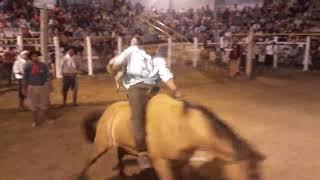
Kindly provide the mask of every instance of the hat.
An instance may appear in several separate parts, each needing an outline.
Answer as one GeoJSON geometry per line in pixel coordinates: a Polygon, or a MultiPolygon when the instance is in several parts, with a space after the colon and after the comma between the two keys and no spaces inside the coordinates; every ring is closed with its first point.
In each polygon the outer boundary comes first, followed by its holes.
{"type": "Polygon", "coordinates": [[[22,51],[18,54],[20,55],[24,55],[29,53],[29,52],[25,50],[23,51],[22,51]]]}
{"type": "Polygon", "coordinates": [[[34,55],[41,56],[41,52],[37,51],[31,51],[28,55],[29,60],[33,54],[34,55]]]}
{"type": "Polygon", "coordinates": [[[166,55],[167,57],[168,51],[168,46],[166,45],[162,45],[158,47],[157,51],[157,55],[165,57],[166,55]]]}

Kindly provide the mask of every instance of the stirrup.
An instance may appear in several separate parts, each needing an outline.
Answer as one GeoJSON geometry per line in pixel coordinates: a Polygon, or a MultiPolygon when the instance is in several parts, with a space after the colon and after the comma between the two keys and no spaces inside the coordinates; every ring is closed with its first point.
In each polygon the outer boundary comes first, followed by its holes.
{"type": "Polygon", "coordinates": [[[142,151],[144,152],[140,152],[139,151],[138,156],[149,156],[149,153],[146,151],[142,151]]]}
{"type": "Polygon", "coordinates": [[[137,158],[138,163],[140,167],[142,170],[152,168],[151,160],[150,159],[146,152],[142,152],[144,153],[139,153],[138,157],[137,158]]]}

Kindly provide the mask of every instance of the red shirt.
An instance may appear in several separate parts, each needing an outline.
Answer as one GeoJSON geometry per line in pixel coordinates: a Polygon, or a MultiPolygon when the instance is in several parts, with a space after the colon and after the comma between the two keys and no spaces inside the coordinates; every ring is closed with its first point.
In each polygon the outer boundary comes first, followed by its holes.
{"type": "Polygon", "coordinates": [[[13,64],[15,60],[16,55],[14,55],[16,54],[10,51],[8,51],[4,53],[4,63],[6,63],[13,64]]]}

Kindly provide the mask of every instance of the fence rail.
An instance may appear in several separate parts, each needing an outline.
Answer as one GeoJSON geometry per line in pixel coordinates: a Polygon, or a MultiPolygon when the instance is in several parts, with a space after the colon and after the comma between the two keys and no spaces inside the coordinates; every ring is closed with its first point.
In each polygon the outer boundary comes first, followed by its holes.
{"type": "MultiPolygon", "coordinates": [[[[314,38],[320,38],[320,33],[294,33],[272,34],[258,34],[250,33],[248,34],[232,34],[231,37],[246,37],[247,41],[239,41],[238,43],[246,46],[251,48],[255,46],[274,44],[277,48],[283,45],[301,45],[305,48],[303,63],[303,71],[308,71],[310,63],[310,54],[311,40],[314,38]],[[254,37],[273,37],[273,40],[268,42],[253,42],[254,37]],[[297,37],[296,41],[279,41],[279,36],[297,37]],[[252,39],[252,41],[248,41],[248,39],[252,39]],[[306,39],[304,41],[300,39],[306,39]]],[[[57,36],[49,39],[49,47],[54,47],[54,52],[56,55],[56,75],[59,79],[61,76],[61,71],[59,66],[61,57],[61,51],[60,42],[73,41],[80,41],[83,43],[86,56],[85,56],[88,62],[88,74],[93,76],[93,71],[92,62],[93,58],[92,49],[92,42],[103,40],[115,40],[117,44],[117,49],[118,53],[122,52],[124,48],[128,46],[128,41],[133,37],[120,37],[114,38],[110,36],[96,36],[81,38],[68,37],[62,39],[57,36]]],[[[147,50],[154,52],[161,45],[168,45],[168,55],[167,59],[169,66],[173,63],[179,58],[172,52],[183,51],[189,51],[193,54],[192,59],[194,66],[197,66],[197,62],[200,54],[199,47],[203,46],[203,43],[199,43],[197,38],[193,38],[193,43],[184,42],[180,43],[173,42],[173,38],[169,37],[167,42],[165,43],[142,45],[141,46],[147,50]]],[[[16,47],[21,50],[25,47],[33,46],[40,50],[40,38],[22,38],[20,35],[15,38],[0,38],[0,46],[5,47],[16,47]]],[[[223,47],[223,41],[218,42],[209,42],[208,45],[212,45],[218,47],[223,47]]],[[[274,57],[273,67],[276,68],[278,67],[278,56],[275,52],[274,57]]],[[[252,50],[247,49],[247,56],[249,59],[253,57],[252,50]]]]}

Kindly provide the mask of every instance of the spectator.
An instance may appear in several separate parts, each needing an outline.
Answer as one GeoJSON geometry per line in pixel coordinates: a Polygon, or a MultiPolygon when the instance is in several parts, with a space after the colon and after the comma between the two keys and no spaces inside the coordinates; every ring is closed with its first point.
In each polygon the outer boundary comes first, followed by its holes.
{"type": "Polygon", "coordinates": [[[6,71],[7,75],[8,83],[8,85],[11,85],[12,83],[12,75],[13,63],[14,65],[16,55],[14,51],[15,48],[14,47],[10,47],[9,50],[4,53],[4,67],[6,71]]]}
{"type": "Polygon", "coordinates": [[[240,75],[240,60],[241,54],[240,45],[236,44],[233,44],[232,47],[232,51],[230,52],[229,59],[230,57],[229,66],[229,74],[231,78],[232,76],[232,78],[240,75]]]}
{"type": "Polygon", "coordinates": [[[272,66],[273,64],[273,56],[275,52],[274,53],[274,48],[275,44],[273,41],[272,43],[267,45],[266,48],[266,52],[265,65],[268,66],[272,66]]]}
{"type": "Polygon", "coordinates": [[[31,51],[28,56],[31,61],[26,63],[24,71],[24,95],[26,95],[29,102],[28,104],[30,109],[32,112],[34,122],[31,126],[35,127],[39,126],[43,120],[48,120],[48,123],[53,123],[54,121],[48,119],[48,113],[50,101],[49,91],[49,87],[51,83],[49,69],[48,65],[39,61],[41,54],[39,51],[31,51]]]}
{"type": "Polygon", "coordinates": [[[25,109],[24,105],[24,101],[26,96],[24,95],[22,90],[23,88],[22,84],[24,73],[25,63],[26,65],[27,59],[28,51],[23,51],[17,56],[17,60],[14,63],[13,67],[13,71],[15,76],[15,78],[18,82],[18,90],[19,106],[21,109],[25,109]]]}
{"type": "Polygon", "coordinates": [[[73,105],[76,106],[77,104],[77,99],[78,85],[77,74],[79,70],[79,65],[78,61],[75,60],[75,49],[72,47],[71,49],[70,47],[63,59],[62,66],[63,84],[62,90],[63,98],[63,106],[66,106],[67,94],[70,88],[73,92],[73,105]]]}
{"type": "Polygon", "coordinates": [[[202,49],[200,51],[200,63],[204,70],[208,70],[209,66],[209,61],[210,55],[207,43],[205,42],[202,49]]]}

